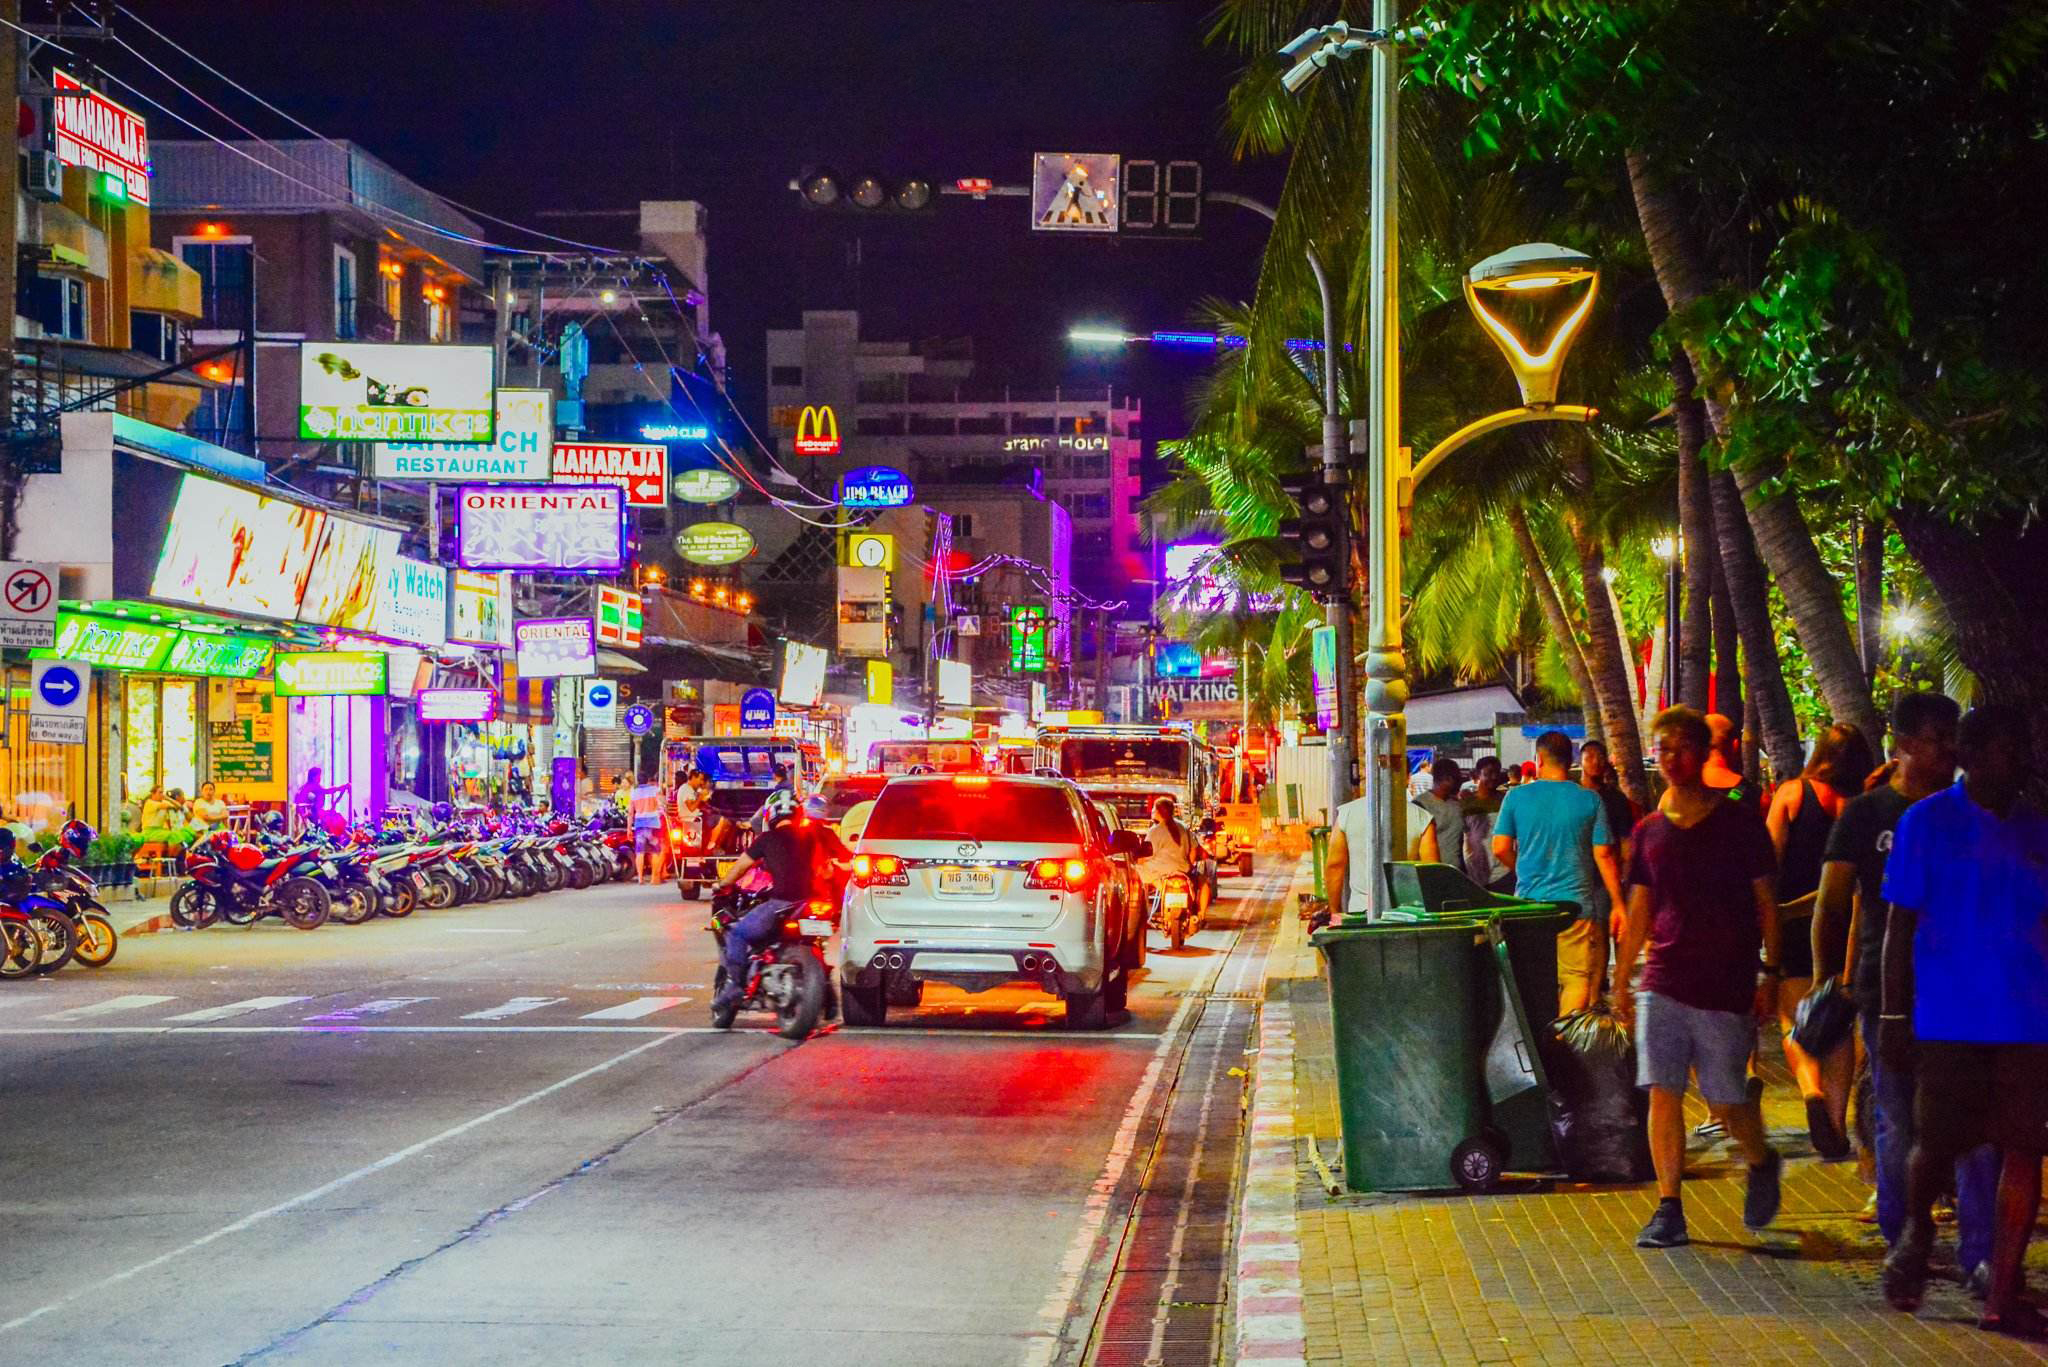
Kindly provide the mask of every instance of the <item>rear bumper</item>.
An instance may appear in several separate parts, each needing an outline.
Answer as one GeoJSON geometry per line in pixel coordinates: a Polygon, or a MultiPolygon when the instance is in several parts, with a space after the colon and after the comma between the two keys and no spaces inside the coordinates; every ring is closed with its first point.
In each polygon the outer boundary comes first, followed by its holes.
{"type": "Polygon", "coordinates": [[[1101,957],[1092,951],[1077,956],[1072,949],[935,941],[875,945],[856,957],[848,948],[842,951],[842,974],[850,986],[869,989],[896,981],[937,981],[975,992],[1021,981],[1036,984],[1055,994],[1101,991],[1105,978],[1101,957]]]}

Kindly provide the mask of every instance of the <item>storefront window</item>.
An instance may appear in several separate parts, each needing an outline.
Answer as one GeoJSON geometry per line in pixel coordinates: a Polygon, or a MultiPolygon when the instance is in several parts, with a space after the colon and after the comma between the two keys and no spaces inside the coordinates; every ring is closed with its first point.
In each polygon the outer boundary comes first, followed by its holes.
{"type": "Polygon", "coordinates": [[[137,804],[155,786],[157,773],[157,694],[152,680],[126,679],[125,736],[127,745],[123,771],[125,792],[130,802],[137,804]]]}
{"type": "Polygon", "coordinates": [[[194,679],[131,677],[124,680],[125,752],[122,765],[126,802],[137,807],[153,787],[177,788],[189,799],[198,791],[199,682],[194,679]]]}
{"type": "Polygon", "coordinates": [[[190,679],[166,679],[162,683],[160,720],[162,781],[166,789],[177,789],[190,799],[198,790],[198,682],[190,679]]]}

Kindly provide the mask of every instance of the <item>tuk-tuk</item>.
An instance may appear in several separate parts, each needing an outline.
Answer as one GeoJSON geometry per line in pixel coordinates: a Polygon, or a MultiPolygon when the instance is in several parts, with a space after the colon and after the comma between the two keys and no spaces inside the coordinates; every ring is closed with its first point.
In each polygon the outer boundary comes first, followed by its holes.
{"type": "Polygon", "coordinates": [[[669,848],[680,896],[693,901],[728,869],[746,849],[754,833],[751,823],[777,782],[775,766],[786,766],[792,784],[800,788],[805,770],[801,752],[794,741],[725,737],[670,741],[666,749],[678,786],[688,770],[702,771],[711,782],[710,813],[701,832],[674,821],[669,823],[669,848]]]}

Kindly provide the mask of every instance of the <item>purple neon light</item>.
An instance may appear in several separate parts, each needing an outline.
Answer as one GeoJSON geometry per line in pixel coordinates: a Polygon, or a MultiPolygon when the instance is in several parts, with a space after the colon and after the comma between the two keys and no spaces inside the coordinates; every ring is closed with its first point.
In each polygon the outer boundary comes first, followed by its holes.
{"type": "Polygon", "coordinates": [[[526,484],[462,484],[458,490],[458,559],[463,568],[474,570],[553,571],[573,573],[616,573],[625,566],[627,546],[625,490],[610,484],[571,485],[530,483],[526,484]],[[535,501],[554,505],[554,512],[486,504],[472,508],[472,497],[535,501]],[[605,535],[605,511],[611,511],[610,535],[605,535]],[[591,507],[589,499],[609,506],[591,507]],[[575,526],[569,519],[580,519],[583,525],[575,526]]]}
{"type": "Polygon", "coordinates": [[[416,690],[415,703],[419,720],[423,723],[432,724],[490,721],[496,719],[499,699],[496,691],[488,688],[434,687],[416,690]],[[480,700],[482,704],[480,711],[472,707],[461,715],[434,716],[430,714],[438,704],[438,699],[445,699],[451,705],[457,700],[480,700]]]}

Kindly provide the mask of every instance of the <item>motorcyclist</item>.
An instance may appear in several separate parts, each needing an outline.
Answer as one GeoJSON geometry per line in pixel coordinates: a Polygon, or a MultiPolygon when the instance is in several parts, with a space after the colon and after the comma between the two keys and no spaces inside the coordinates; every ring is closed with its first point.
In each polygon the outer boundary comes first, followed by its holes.
{"type": "Polygon", "coordinates": [[[1136,870],[1149,887],[1158,887],[1168,875],[1176,874],[1190,877],[1194,859],[1193,839],[1187,829],[1175,819],[1175,802],[1171,797],[1160,796],[1152,804],[1153,820],[1143,837],[1150,851],[1137,862],[1136,870]]]}
{"type": "Polygon", "coordinates": [[[727,980],[713,1001],[714,1019],[725,1020],[745,996],[749,960],[755,949],[768,943],[791,911],[809,901],[822,883],[818,842],[796,824],[798,809],[794,795],[781,789],[769,794],[761,810],[763,833],[755,837],[746,853],[721,875],[716,888],[728,888],[758,865],[770,879],[767,898],[727,928],[722,955],[727,980]]]}

